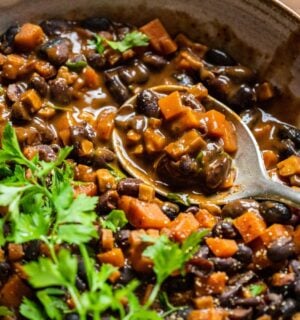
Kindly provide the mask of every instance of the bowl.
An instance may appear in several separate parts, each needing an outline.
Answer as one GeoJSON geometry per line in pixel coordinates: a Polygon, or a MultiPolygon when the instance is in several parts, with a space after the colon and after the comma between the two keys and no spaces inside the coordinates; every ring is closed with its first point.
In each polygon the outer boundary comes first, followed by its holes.
{"type": "Polygon", "coordinates": [[[25,1],[19,0],[6,0],[0,2],[1,14],[0,29],[3,30],[15,22],[36,21],[50,17],[80,18],[91,16],[107,16],[122,21],[140,25],[153,18],[159,17],[170,32],[174,34],[180,31],[186,33],[193,39],[213,47],[223,48],[239,61],[257,71],[260,77],[268,80],[278,87],[283,96],[277,103],[273,104],[267,110],[280,119],[296,126],[300,126],[300,113],[295,115],[293,111],[300,105],[300,17],[294,12],[277,0],[216,0],[212,1],[200,0],[160,0],[154,1],[146,0],[131,0],[129,7],[127,1],[117,0],[112,1],[102,0],[89,0],[66,1],[54,0],[50,1],[36,0],[25,1]],[[283,104],[285,112],[281,112],[283,104]]]}

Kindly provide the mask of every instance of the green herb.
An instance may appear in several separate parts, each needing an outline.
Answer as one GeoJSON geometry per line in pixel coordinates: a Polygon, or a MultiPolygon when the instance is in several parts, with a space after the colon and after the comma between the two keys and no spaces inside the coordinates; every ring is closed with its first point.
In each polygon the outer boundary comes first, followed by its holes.
{"type": "Polygon", "coordinates": [[[119,41],[111,41],[104,38],[99,35],[95,34],[93,39],[88,41],[89,46],[94,49],[100,54],[104,54],[105,48],[104,43],[108,44],[111,48],[122,53],[134,47],[147,46],[149,43],[149,39],[144,33],[137,31],[133,31],[131,32],[126,34],[124,38],[125,39],[123,39],[119,41]]]}
{"type": "Polygon", "coordinates": [[[158,297],[160,302],[162,306],[163,305],[166,310],[163,314],[163,318],[164,318],[169,315],[178,311],[183,310],[187,308],[188,308],[188,306],[184,306],[176,307],[171,304],[168,298],[168,296],[166,292],[162,292],[158,297]]]}
{"type": "Polygon", "coordinates": [[[119,181],[127,177],[119,168],[110,164],[106,163],[106,166],[111,173],[117,180],[118,181],[119,181]]]}
{"type": "Polygon", "coordinates": [[[20,311],[21,315],[22,315],[28,319],[33,320],[44,320],[46,317],[43,311],[40,306],[36,303],[32,301],[27,298],[24,298],[22,303],[20,306],[20,311]]]}
{"type": "Polygon", "coordinates": [[[144,33],[137,31],[133,31],[131,32],[126,34],[123,40],[119,41],[108,41],[107,39],[107,43],[111,46],[110,47],[122,53],[133,47],[146,46],[149,44],[149,39],[144,33]]]}
{"type": "Polygon", "coordinates": [[[80,72],[78,71],[80,71],[87,66],[87,62],[82,60],[78,61],[73,61],[69,60],[66,62],[66,66],[72,71],[80,72]]]}
{"type": "Polygon", "coordinates": [[[259,295],[264,292],[265,288],[265,285],[263,284],[252,284],[248,286],[248,287],[249,292],[250,290],[251,296],[255,297],[259,295]]]}
{"type": "Polygon", "coordinates": [[[11,310],[4,306],[0,306],[0,316],[13,316],[13,312],[11,310]]]}
{"type": "Polygon", "coordinates": [[[150,306],[154,302],[162,284],[166,279],[169,276],[175,271],[184,269],[185,264],[193,255],[198,249],[198,247],[202,239],[209,231],[205,230],[204,231],[197,233],[192,234],[183,242],[181,246],[177,243],[171,241],[164,235],[158,238],[157,240],[150,237],[145,236],[144,239],[146,241],[154,242],[154,244],[147,247],[143,253],[143,255],[151,259],[154,263],[154,267],[153,269],[157,277],[157,281],[147,302],[145,306],[150,306]]]}
{"type": "Polygon", "coordinates": [[[169,193],[168,192],[167,197],[169,200],[185,206],[190,206],[191,204],[191,202],[189,196],[187,194],[179,193],[169,193]]]}
{"type": "Polygon", "coordinates": [[[122,210],[112,210],[105,219],[102,219],[101,222],[103,228],[111,229],[114,233],[115,232],[125,226],[128,222],[124,211],[122,210]]]}
{"type": "Polygon", "coordinates": [[[104,53],[105,49],[104,44],[103,46],[104,38],[99,35],[95,34],[94,35],[94,39],[88,41],[88,44],[90,48],[95,49],[97,53],[102,54],[104,53]]]}

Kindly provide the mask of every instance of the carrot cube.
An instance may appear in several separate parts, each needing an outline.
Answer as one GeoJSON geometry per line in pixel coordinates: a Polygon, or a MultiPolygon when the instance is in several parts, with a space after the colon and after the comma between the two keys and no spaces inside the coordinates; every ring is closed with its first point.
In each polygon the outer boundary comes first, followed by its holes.
{"type": "Polygon", "coordinates": [[[273,225],[267,228],[260,236],[265,246],[267,246],[269,245],[276,240],[282,237],[288,237],[289,235],[289,233],[285,226],[284,226],[280,224],[273,224],[273,225]]]}
{"type": "Polygon", "coordinates": [[[195,217],[199,223],[200,225],[200,227],[212,229],[217,222],[217,218],[208,211],[209,210],[204,209],[200,209],[196,214],[195,217]]]}
{"type": "Polygon", "coordinates": [[[125,263],[125,259],[122,250],[119,248],[113,248],[113,249],[104,253],[101,253],[97,255],[98,260],[102,263],[107,263],[112,265],[116,267],[123,267],[125,263]]]}
{"type": "Polygon", "coordinates": [[[204,119],[207,125],[208,134],[215,137],[222,137],[224,134],[224,128],[225,118],[224,114],[221,113],[215,110],[209,110],[211,111],[207,111],[204,116],[204,119]]]}
{"type": "Polygon", "coordinates": [[[159,105],[161,111],[163,115],[166,120],[169,120],[177,116],[183,112],[185,108],[182,103],[180,93],[177,91],[173,92],[167,96],[163,97],[157,101],[159,105]]]}
{"type": "Polygon", "coordinates": [[[289,176],[295,175],[296,174],[300,174],[300,157],[295,155],[293,155],[288,158],[282,161],[277,164],[277,168],[279,169],[279,174],[284,177],[289,176]]]}
{"type": "Polygon", "coordinates": [[[238,247],[236,241],[234,240],[225,239],[217,238],[206,238],[206,243],[215,256],[223,258],[231,257],[232,256],[238,251],[238,247]]]}
{"type": "Polygon", "coordinates": [[[171,236],[177,241],[181,242],[185,240],[190,234],[198,230],[200,225],[199,224],[199,223],[192,213],[180,213],[171,223],[170,221],[168,228],[169,228],[171,232],[171,236]]]}
{"type": "Polygon", "coordinates": [[[25,51],[29,51],[34,49],[44,41],[45,35],[41,27],[35,24],[27,23],[25,23],[21,28],[19,32],[16,35],[14,41],[16,46],[20,49],[25,51]]]}

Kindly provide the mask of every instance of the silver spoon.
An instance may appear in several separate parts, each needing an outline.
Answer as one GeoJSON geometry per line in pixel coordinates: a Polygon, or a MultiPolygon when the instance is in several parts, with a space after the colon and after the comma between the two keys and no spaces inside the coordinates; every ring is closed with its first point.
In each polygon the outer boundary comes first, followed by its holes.
{"type": "MultiPolygon", "coordinates": [[[[197,204],[207,202],[220,205],[225,204],[234,200],[245,198],[253,198],[263,200],[272,200],[281,202],[296,207],[300,207],[300,192],[296,191],[289,187],[274,181],[270,179],[266,170],[259,147],[249,128],[243,123],[238,115],[225,105],[209,95],[205,102],[205,106],[207,110],[214,109],[224,114],[228,120],[232,121],[236,129],[238,144],[238,150],[234,157],[234,163],[237,170],[237,175],[233,186],[229,191],[219,192],[209,196],[205,195],[192,193],[187,193],[191,202],[197,204]]],[[[118,159],[124,169],[132,176],[140,179],[153,186],[158,193],[164,196],[173,191],[156,183],[147,173],[141,170],[129,156],[126,152],[120,135],[117,128],[113,130],[113,146],[118,159]]],[[[149,89],[159,93],[169,93],[173,91],[179,91],[183,92],[187,90],[185,86],[167,85],[160,85],[149,89]]],[[[134,106],[137,94],[123,104],[125,106],[129,105],[134,106]]]]}

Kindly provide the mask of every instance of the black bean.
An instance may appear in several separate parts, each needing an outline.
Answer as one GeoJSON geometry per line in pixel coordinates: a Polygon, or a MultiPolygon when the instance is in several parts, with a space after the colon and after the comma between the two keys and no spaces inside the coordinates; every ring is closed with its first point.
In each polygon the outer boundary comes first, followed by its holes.
{"type": "Polygon", "coordinates": [[[250,85],[242,84],[239,89],[233,93],[229,98],[228,96],[228,104],[232,107],[233,107],[235,111],[239,112],[242,110],[253,107],[256,102],[256,96],[255,91],[252,87],[248,86],[250,85]]]}
{"type": "Polygon", "coordinates": [[[285,139],[281,141],[281,146],[279,152],[279,156],[280,160],[286,159],[287,158],[293,155],[299,155],[299,150],[296,150],[295,143],[290,139],[285,139]]]}
{"type": "Polygon", "coordinates": [[[149,71],[147,67],[141,62],[139,60],[135,60],[130,66],[123,66],[119,68],[118,69],[118,74],[120,78],[126,85],[135,84],[141,84],[147,82],[149,78],[149,71]]]}
{"type": "Polygon", "coordinates": [[[187,208],[185,212],[190,212],[194,214],[198,213],[199,209],[199,207],[194,205],[195,206],[189,206],[191,207],[187,208]]]}
{"type": "Polygon", "coordinates": [[[279,129],[278,135],[281,140],[288,139],[292,140],[298,149],[300,146],[300,131],[299,129],[289,125],[284,125],[283,127],[279,129]]]}
{"type": "Polygon", "coordinates": [[[195,81],[191,76],[184,72],[173,73],[173,77],[177,80],[178,84],[185,86],[191,86],[195,84],[195,81]]]}
{"type": "Polygon", "coordinates": [[[36,260],[38,257],[40,253],[40,242],[36,240],[33,240],[23,245],[24,255],[25,253],[25,259],[28,260],[36,260]]]}
{"type": "Polygon", "coordinates": [[[105,78],[105,83],[108,89],[113,97],[118,103],[122,103],[129,99],[130,95],[130,93],[128,89],[121,80],[117,74],[112,74],[108,72],[104,72],[105,78]]]}
{"type": "Polygon", "coordinates": [[[243,214],[244,212],[249,211],[259,211],[259,203],[254,200],[247,199],[243,199],[241,200],[237,200],[230,202],[223,207],[222,210],[222,216],[227,217],[235,218],[243,214]]]}
{"type": "Polygon", "coordinates": [[[300,277],[298,277],[294,283],[294,293],[297,295],[295,296],[300,296],[300,277]]]}
{"type": "Polygon", "coordinates": [[[210,258],[209,260],[213,262],[216,270],[219,271],[224,271],[228,273],[233,273],[241,269],[243,266],[241,263],[241,262],[234,258],[233,257],[225,258],[213,257],[215,258],[210,258]]]}
{"type": "Polygon", "coordinates": [[[78,272],[77,270],[78,276],[79,278],[86,282],[87,280],[86,268],[84,262],[82,258],[78,258],[78,272]]]}
{"type": "Polygon", "coordinates": [[[240,298],[235,300],[235,305],[238,305],[248,307],[253,307],[258,306],[261,302],[261,298],[259,297],[251,297],[249,298],[240,298]]]}
{"type": "Polygon", "coordinates": [[[242,244],[238,244],[238,251],[235,253],[234,258],[235,258],[243,263],[248,264],[252,261],[253,252],[252,249],[244,244],[240,243],[242,244]]]}
{"type": "Polygon", "coordinates": [[[30,121],[32,118],[29,112],[22,102],[21,101],[17,101],[12,105],[11,112],[11,118],[13,122],[17,122],[30,121]]]}
{"type": "Polygon", "coordinates": [[[60,34],[66,31],[70,28],[70,25],[67,20],[59,19],[52,19],[48,20],[42,21],[40,25],[44,32],[49,36],[59,35],[60,34]]]}
{"type": "Polygon", "coordinates": [[[43,144],[38,144],[40,145],[31,146],[32,149],[36,151],[39,156],[39,159],[47,162],[51,162],[56,160],[57,159],[57,155],[55,151],[53,150],[51,146],[43,144]]]}
{"type": "Polygon", "coordinates": [[[212,231],[214,236],[223,238],[232,239],[236,238],[238,234],[231,221],[219,221],[214,227],[212,231]]]}
{"type": "Polygon", "coordinates": [[[103,194],[99,196],[99,200],[98,211],[100,215],[108,214],[112,210],[117,208],[119,197],[118,198],[118,193],[115,191],[108,191],[103,194]]]}
{"type": "Polygon", "coordinates": [[[204,59],[208,62],[215,65],[222,66],[232,66],[236,65],[236,63],[234,59],[228,54],[223,51],[216,49],[209,49],[206,53],[204,59]]]}
{"type": "Polygon", "coordinates": [[[299,304],[296,300],[291,298],[288,298],[283,301],[280,309],[283,319],[289,319],[297,310],[299,304]]]}
{"type": "Polygon", "coordinates": [[[120,277],[118,282],[123,285],[127,284],[136,277],[136,274],[132,267],[129,265],[125,265],[124,267],[120,269],[120,277]]]}
{"type": "Polygon", "coordinates": [[[240,308],[235,308],[237,309],[230,310],[229,313],[229,319],[234,320],[250,320],[252,319],[253,309],[251,308],[246,309],[240,308]]]}
{"type": "Polygon", "coordinates": [[[272,201],[265,201],[260,203],[260,212],[263,217],[268,224],[279,223],[283,224],[288,222],[291,218],[292,214],[289,208],[285,205],[281,203],[272,201]]]}
{"type": "Polygon", "coordinates": [[[77,276],[75,282],[75,284],[78,290],[81,291],[85,291],[87,289],[87,285],[86,284],[81,278],[77,276]]]}
{"type": "Polygon", "coordinates": [[[64,78],[56,78],[56,79],[49,81],[51,98],[56,102],[60,104],[66,105],[66,104],[70,103],[71,99],[71,96],[67,82],[64,78]]]}
{"type": "Polygon", "coordinates": [[[64,318],[64,320],[80,320],[80,316],[76,313],[68,313],[70,314],[66,314],[64,318]]]}
{"type": "Polygon", "coordinates": [[[41,143],[44,144],[51,144],[56,142],[57,140],[58,139],[56,130],[55,130],[53,125],[51,125],[37,117],[33,119],[32,124],[31,122],[32,127],[36,128],[41,138],[41,143]]]}
{"type": "Polygon", "coordinates": [[[188,106],[195,110],[198,110],[202,112],[205,112],[205,109],[203,105],[196,99],[194,95],[190,94],[183,94],[182,97],[182,101],[185,106],[188,106]]]}
{"type": "Polygon", "coordinates": [[[40,51],[47,59],[50,63],[57,65],[61,65],[65,63],[68,59],[71,52],[71,49],[72,45],[71,41],[67,38],[58,37],[58,38],[51,39],[41,46],[40,51]]]}
{"type": "Polygon", "coordinates": [[[290,264],[289,264],[293,272],[295,272],[300,278],[300,261],[296,260],[294,260],[290,261],[290,264]]]}
{"type": "Polygon", "coordinates": [[[21,95],[21,94],[25,92],[28,86],[27,85],[25,82],[17,82],[15,83],[9,84],[7,88],[6,94],[10,101],[15,102],[19,100],[21,95]]]}
{"type": "Polygon", "coordinates": [[[0,49],[4,54],[8,54],[12,53],[13,49],[14,39],[17,33],[19,32],[20,28],[18,25],[14,25],[10,27],[1,35],[1,40],[0,49]]]}
{"type": "Polygon", "coordinates": [[[92,152],[91,161],[91,165],[96,168],[100,168],[105,167],[107,163],[111,162],[115,159],[115,155],[113,151],[109,150],[108,148],[102,147],[97,147],[93,153],[92,152]]]}
{"type": "Polygon", "coordinates": [[[232,305],[237,295],[241,288],[241,285],[235,285],[233,286],[227,286],[226,288],[219,297],[219,301],[222,306],[228,306],[232,305]]]}
{"type": "Polygon", "coordinates": [[[155,69],[160,69],[164,67],[167,63],[167,60],[163,57],[159,55],[154,54],[151,52],[147,52],[143,55],[142,60],[147,66],[148,66],[155,69]]]}
{"type": "Polygon", "coordinates": [[[142,182],[142,180],[133,178],[126,178],[119,181],[119,182],[117,186],[117,190],[120,195],[128,195],[130,196],[137,197],[139,192],[139,187],[142,182]]]}
{"type": "Polygon", "coordinates": [[[82,21],[81,22],[81,26],[90,30],[95,31],[108,31],[112,26],[112,24],[110,20],[106,18],[102,17],[92,17],[94,18],[89,18],[82,21]]]}
{"type": "Polygon", "coordinates": [[[228,284],[231,285],[235,284],[236,285],[240,285],[242,286],[246,284],[252,280],[254,278],[256,278],[256,274],[252,271],[250,270],[240,274],[238,274],[234,276],[229,279],[228,284]]]}
{"type": "Polygon", "coordinates": [[[116,234],[116,241],[120,247],[125,248],[127,248],[129,246],[129,242],[128,242],[130,234],[130,230],[124,229],[123,230],[119,230],[116,234]]]}
{"type": "Polygon", "coordinates": [[[0,279],[1,281],[5,281],[9,276],[11,272],[11,268],[9,264],[6,262],[0,262],[0,279]]]}
{"type": "Polygon", "coordinates": [[[172,292],[170,293],[177,292],[183,292],[191,289],[194,283],[194,277],[190,274],[185,275],[187,276],[180,276],[169,278],[165,281],[164,285],[164,289],[168,292],[172,292]]]}
{"type": "Polygon", "coordinates": [[[100,54],[91,50],[86,53],[86,57],[90,65],[94,68],[98,70],[102,70],[105,66],[107,61],[106,62],[106,57],[102,54],[100,54]]]}
{"type": "Polygon", "coordinates": [[[171,319],[176,319],[184,320],[188,319],[190,312],[191,314],[192,309],[191,307],[187,307],[185,308],[184,308],[178,311],[176,311],[175,316],[175,318],[173,318],[173,315],[171,315],[171,319]]]}
{"type": "Polygon", "coordinates": [[[143,90],[137,95],[136,106],[138,112],[147,116],[148,117],[160,118],[160,110],[158,104],[158,98],[156,94],[153,91],[149,90],[143,90]]]}
{"type": "Polygon", "coordinates": [[[271,261],[275,262],[279,262],[287,259],[294,254],[295,250],[293,243],[287,238],[280,238],[276,240],[267,248],[267,256],[271,261]]]}
{"type": "Polygon", "coordinates": [[[164,213],[172,220],[174,220],[176,218],[180,211],[180,209],[178,205],[174,203],[168,202],[164,202],[161,208],[164,213]]]}
{"type": "Polygon", "coordinates": [[[45,97],[48,95],[49,91],[49,87],[45,79],[38,74],[39,73],[33,73],[30,79],[29,85],[37,91],[41,97],[45,97]]]}

